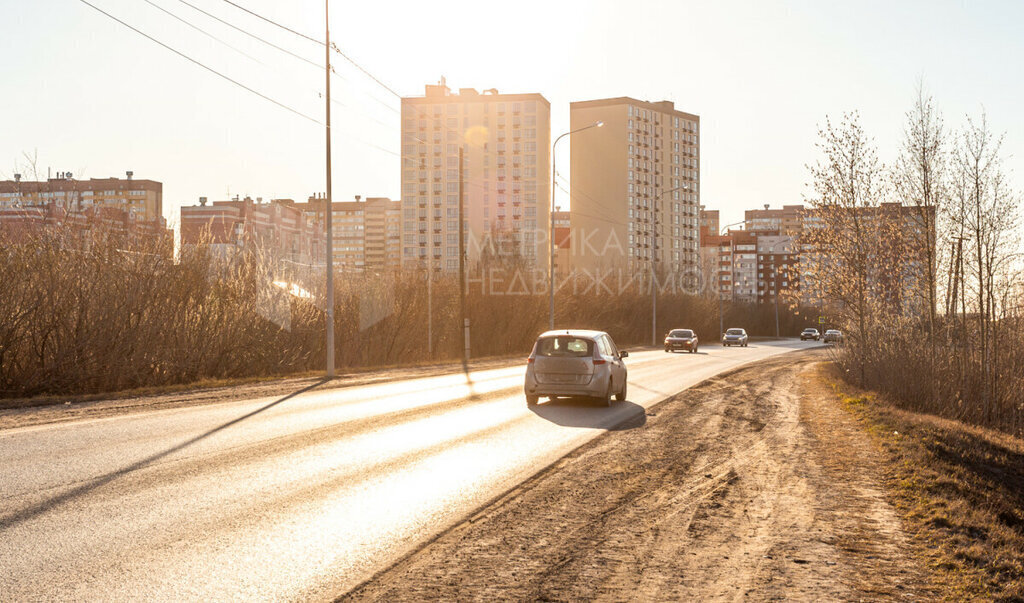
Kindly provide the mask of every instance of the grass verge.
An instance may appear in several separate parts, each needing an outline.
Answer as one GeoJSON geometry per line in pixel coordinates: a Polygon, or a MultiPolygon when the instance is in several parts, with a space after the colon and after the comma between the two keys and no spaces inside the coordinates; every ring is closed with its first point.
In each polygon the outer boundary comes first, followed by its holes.
{"type": "Polygon", "coordinates": [[[937,590],[950,600],[981,599],[1001,601],[1024,601],[1024,441],[1003,434],[932,416],[902,411],[880,395],[860,389],[843,380],[834,365],[822,369],[822,378],[833,389],[841,406],[859,421],[891,463],[882,480],[890,500],[901,517],[914,549],[932,574],[937,590]]]}

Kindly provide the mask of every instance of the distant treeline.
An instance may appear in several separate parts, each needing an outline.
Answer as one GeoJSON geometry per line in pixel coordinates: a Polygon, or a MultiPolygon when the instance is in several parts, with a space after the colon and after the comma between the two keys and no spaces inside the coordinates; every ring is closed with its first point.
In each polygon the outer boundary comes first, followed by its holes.
{"type": "MultiPolygon", "coordinates": [[[[202,246],[184,249],[176,262],[144,249],[126,250],[100,236],[71,246],[58,230],[31,237],[0,241],[0,397],[109,392],[148,386],[190,383],[206,379],[281,375],[324,368],[324,314],[319,305],[321,276],[281,271],[289,265],[254,250],[240,251],[229,259],[213,256],[202,246]],[[301,280],[301,290],[289,286],[301,280]]],[[[429,290],[423,272],[373,275],[338,274],[335,302],[336,359],[339,370],[460,359],[462,352],[457,278],[437,275],[429,290]],[[428,305],[433,308],[432,346],[428,346],[428,305]]],[[[548,328],[548,296],[493,294],[484,286],[469,287],[467,303],[473,357],[528,353],[537,334],[548,328]]],[[[622,292],[560,290],[557,297],[556,326],[607,330],[621,346],[651,343],[650,294],[641,286],[622,292]]],[[[669,328],[692,327],[705,342],[718,341],[718,303],[712,298],[669,291],[658,298],[658,342],[669,328]]],[[[775,334],[775,307],[725,302],[725,327],[742,326],[755,336],[775,334]]],[[[793,336],[814,320],[810,311],[801,316],[781,307],[781,333],[793,336]]]]}

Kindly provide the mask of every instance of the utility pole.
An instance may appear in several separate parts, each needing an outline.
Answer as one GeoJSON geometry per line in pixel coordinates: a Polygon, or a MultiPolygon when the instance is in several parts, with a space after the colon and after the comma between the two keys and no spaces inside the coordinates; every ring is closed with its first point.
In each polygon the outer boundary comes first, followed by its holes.
{"type": "Polygon", "coordinates": [[[433,359],[433,352],[432,317],[433,313],[432,308],[432,288],[433,266],[433,258],[428,255],[427,260],[428,264],[426,277],[427,279],[427,306],[428,320],[427,324],[428,336],[428,358],[433,359]]]}
{"type": "Polygon", "coordinates": [[[329,32],[329,0],[325,0],[325,71],[326,87],[325,110],[326,158],[326,184],[325,207],[326,229],[326,323],[326,376],[331,379],[335,374],[334,312],[333,249],[333,215],[332,192],[331,155],[331,114],[330,95],[331,73],[330,58],[331,46],[329,32]]]}
{"type": "Polygon", "coordinates": [[[651,288],[652,320],[652,346],[657,346],[657,285],[656,262],[659,249],[658,240],[658,226],[660,223],[658,219],[658,205],[666,195],[684,188],[682,185],[674,188],[664,191],[654,197],[652,209],[653,218],[652,221],[652,228],[653,238],[652,255],[650,263],[651,269],[651,288]]]}
{"type": "Polygon", "coordinates": [[[461,322],[464,333],[464,344],[463,363],[464,369],[468,369],[468,361],[470,357],[470,322],[466,314],[465,261],[466,263],[464,215],[464,154],[463,145],[459,145],[459,165],[458,169],[459,181],[458,194],[459,204],[458,208],[459,230],[459,277],[460,311],[461,322]]]}

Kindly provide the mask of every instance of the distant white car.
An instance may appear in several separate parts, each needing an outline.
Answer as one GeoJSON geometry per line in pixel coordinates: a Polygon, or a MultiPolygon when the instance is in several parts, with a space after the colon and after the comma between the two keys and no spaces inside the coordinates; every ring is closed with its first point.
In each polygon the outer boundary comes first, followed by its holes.
{"type": "Polygon", "coordinates": [[[729,328],[722,337],[722,342],[723,346],[729,346],[738,345],[742,347],[747,347],[748,343],[748,336],[744,329],[740,328],[729,328]]]}
{"type": "Polygon", "coordinates": [[[831,329],[825,331],[823,338],[825,343],[838,343],[842,342],[843,336],[840,330],[831,329]]]}
{"type": "Polygon", "coordinates": [[[537,404],[541,396],[553,399],[560,397],[588,397],[596,399],[604,406],[611,406],[613,396],[620,401],[626,400],[627,390],[627,369],[622,360],[628,356],[628,352],[619,350],[606,332],[586,330],[560,330],[545,332],[539,336],[528,359],[524,388],[527,404],[531,406],[537,404]]]}

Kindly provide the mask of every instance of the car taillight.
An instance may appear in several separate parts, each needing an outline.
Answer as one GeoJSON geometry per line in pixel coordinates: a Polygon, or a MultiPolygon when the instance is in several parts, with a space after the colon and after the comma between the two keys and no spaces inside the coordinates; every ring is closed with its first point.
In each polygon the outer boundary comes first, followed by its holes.
{"type": "Polygon", "coordinates": [[[603,359],[594,359],[593,362],[594,365],[601,365],[606,363],[607,362],[603,359]]]}

